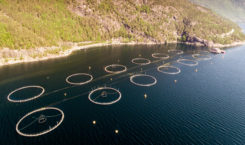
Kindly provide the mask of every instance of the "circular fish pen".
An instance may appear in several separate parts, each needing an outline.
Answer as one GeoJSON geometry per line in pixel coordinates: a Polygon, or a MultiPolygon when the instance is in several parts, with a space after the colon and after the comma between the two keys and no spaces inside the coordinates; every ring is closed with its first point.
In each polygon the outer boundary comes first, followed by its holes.
{"type": "Polygon", "coordinates": [[[117,64],[113,64],[106,66],[104,69],[105,71],[109,73],[116,74],[122,73],[127,71],[127,67],[123,65],[117,64]],[[118,69],[119,67],[119,71],[118,69]]]}
{"type": "Polygon", "coordinates": [[[160,72],[166,74],[175,75],[180,73],[181,71],[178,67],[166,65],[161,65],[163,66],[160,66],[156,69],[160,72]]]}
{"type": "MultiPolygon", "coordinates": [[[[25,86],[17,89],[9,93],[7,97],[8,101],[16,103],[21,103],[30,101],[38,98],[44,94],[45,90],[42,86],[38,86],[32,85],[34,86],[25,86]],[[27,98],[17,99],[13,99],[13,97],[12,96],[16,94],[17,96],[21,96],[21,97],[24,96],[24,95],[25,94],[20,92],[25,91],[29,89],[33,89],[31,90],[36,89],[41,90],[41,92],[35,95],[32,96],[34,97],[27,98]]],[[[15,98],[19,98],[19,97],[15,97],[15,98]]]]}
{"type": "Polygon", "coordinates": [[[111,105],[117,102],[121,99],[121,95],[122,96],[120,91],[114,88],[108,87],[102,87],[98,88],[94,90],[93,90],[89,93],[88,98],[92,103],[100,105],[111,105]]]}
{"type": "Polygon", "coordinates": [[[130,82],[138,86],[149,87],[155,85],[157,83],[157,79],[153,76],[144,74],[137,74],[130,77],[130,82]],[[139,78],[143,78],[141,77],[145,78],[144,80],[145,82],[146,78],[151,79],[150,80],[151,82],[150,83],[144,82],[136,82],[135,79],[139,78]]]}
{"type": "Polygon", "coordinates": [[[178,58],[183,59],[188,59],[193,60],[192,54],[183,54],[178,56],[180,57],[178,58]]]}
{"type": "Polygon", "coordinates": [[[169,59],[170,56],[168,54],[162,53],[153,53],[152,56],[153,58],[167,60],[165,59],[169,59]]]}
{"type": "Polygon", "coordinates": [[[194,60],[188,59],[179,59],[176,61],[180,64],[188,66],[197,66],[198,64],[198,62],[194,60]]]}
{"type": "Polygon", "coordinates": [[[199,61],[206,60],[210,60],[213,58],[207,54],[203,54],[197,53],[195,54],[193,54],[192,57],[197,60],[199,61]]]}
{"type": "Polygon", "coordinates": [[[182,50],[175,49],[171,49],[167,51],[169,52],[168,53],[180,55],[184,53],[182,50]]]}
{"type": "Polygon", "coordinates": [[[62,123],[64,119],[64,115],[63,111],[57,108],[53,107],[43,107],[45,108],[41,108],[28,113],[19,120],[16,125],[16,130],[19,135],[27,137],[35,137],[43,135],[48,133],[56,129],[62,123]]]}
{"type": "Polygon", "coordinates": [[[147,65],[151,63],[152,62],[148,59],[144,58],[135,58],[130,61],[133,63],[139,65],[147,65]]]}
{"type": "Polygon", "coordinates": [[[85,73],[75,73],[77,74],[73,74],[67,77],[66,80],[67,83],[73,85],[83,85],[88,83],[92,81],[93,80],[93,76],[89,74],[85,73]],[[78,76],[81,77],[86,77],[86,79],[78,82],[72,81],[70,80],[73,78],[78,76]]]}

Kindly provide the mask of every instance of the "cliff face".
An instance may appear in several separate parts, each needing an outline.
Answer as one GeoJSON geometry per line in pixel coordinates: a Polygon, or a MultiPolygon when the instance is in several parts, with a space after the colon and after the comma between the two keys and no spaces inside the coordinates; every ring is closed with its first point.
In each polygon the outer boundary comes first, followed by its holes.
{"type": "Polygon", "coordinates": [[[104,0],[78,0],[76,5],[71,5],[73,6],[69,9],[76,14],[85,17],[92,17],[97,19],[100,26],[100,31],[104,33],[109,33],[109,37],[118,38],[124,41],[138,41],[169,42],[184,41],[196,42],[192,40],[203,40],[197,42],[209,46],[215,43],[228,44],[237,41],[243,40],[244,36],[241,32],[240,28],[230,21],[218,16],[205,8],[191,3],[187,0],[135,0],[137,1],[129,0],[120,0],[116,1],[104,0]],[[232,31],[234,31],[224,37],[221,36],[232,31]]]}
{"type": "Polygon", "coordinates": [[[198,42],[205,45],[214,43],[229,44],[235,41],[243,41],[245,37],[238,26],[232,22],[215,14],[208,9],[191,3],[187,0],[51,0],[0,0],[0,47],[6,47],[12,49],[26,49],[44,46],[51,46],[66,42],[97,41],[111,40],[114,39],[124,42],[134,41],[141,42],[172,42],[181,41],[198,42]]]}

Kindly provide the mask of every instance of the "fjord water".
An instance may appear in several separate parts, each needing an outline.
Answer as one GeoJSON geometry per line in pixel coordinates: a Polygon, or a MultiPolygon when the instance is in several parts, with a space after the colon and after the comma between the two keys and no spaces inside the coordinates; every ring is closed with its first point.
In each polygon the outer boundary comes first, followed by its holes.
{"type": "MultiPolygon", "coordinates": [[[[0,144],[17,145],[42,144],[53,145],[110,144],[148,144],[229,144],[245,144],[245,60],[245,46],[241,46],[227,49],[226,55],[220,55],[208,54],[213,59],[205,61],[199,61],[198,66],[192,67],[176,63],[177,58],[186,58],[193,59],[190,54],[201,53],[207,49],[194,47],[183,45],[154,45],[152,46],[141,45],[137,46],[112,46],[96,48],[92,48],[78,51],[67,57],[45,61],[20,64],[0,67],[0,144]],[[32,138],[20,136],[15,130],[15,126],[19,119],[29,112],[42,107],[48,106],[56,107],[64,111],[65,117],[61,125],[56,129],[49,133],[42,136],[32,138]],[[89,101],[88,97],[89,91],[102,86],[106,86],[116,88],[122,93],[122,97],[120,101],[114,104],[106,106],[96,105],[89,101]],[[25,103],[12,103],[7,100],[7,95],[17,88],[29,85],[42,85],[45,89],[45,94],[39,98],[25,103]],[[134,85],[129,81],[129,77],[137,72],[154,76],[157,80],[157,84],[150,87],[142,87],[134,85]],[[66,77],[75,73],[88,73],[94,76],[93,82],[80,86],[73,86],[66,83],[66,77]],[[122,74],[110,75],[104,71],[104,66],[118,63],[128,66],[128,71],[122,74]],[[183,55],[171,54],[170,59],[164,62],[158,59],[154,59],[151,55],[156,52],[168,53],[167,49],[180,49],[185,51],[183,55]],[[157,71],[157,67],[164,63],[169,63],[181,69],[181,73],[176,75],[170,75],[161,73],[157,71]],[[141,67],[131,63],[131,59],[139,56],[149,59],[154,63],[141,67]],[[93,120],[96,120],[96,125],[91,124],[93,120]],[[147,98],[144,98],[144,94],[147,94],[147,98]],[[115,134],[116,129],[119,133],[115,134]]],[[[25,99],[32,95],[33,91],[25,94],[25,99]]]]}

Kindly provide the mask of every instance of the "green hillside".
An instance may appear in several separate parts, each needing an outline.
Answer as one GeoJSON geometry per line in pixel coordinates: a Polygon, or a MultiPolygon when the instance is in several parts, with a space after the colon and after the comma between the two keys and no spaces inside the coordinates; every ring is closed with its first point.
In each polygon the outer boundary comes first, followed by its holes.
{"type": "Polygon", "coordinates": [[[245,1],[243,0],[189,0],[197,4],[199,4],[205,7],[209,8],[213,10],[224,17],[228,18],[236,22],[245,22],[245,1]]]}
{"type": "Polygon", "coordinates": [[[0,0],[0,48],[6,47],[12,49],[31,49],[44,46],[56,46],[66,42],[73,42],[94,41],[99,42],[107,40],[117,39],[123,42],[135,41],[140,42],[161,42],[188,41],[192,37],[196,37],[216,43],[227,44],[237,41],[245,40],[245,38],[240,29],[236,24],[213,13],[209,10],[191,3],[187,0],[119,0],[115,1],[111,0],[0,0]],[[234,29],[234,33],[224,37],[223,35],[229,32],[234,29]]]}

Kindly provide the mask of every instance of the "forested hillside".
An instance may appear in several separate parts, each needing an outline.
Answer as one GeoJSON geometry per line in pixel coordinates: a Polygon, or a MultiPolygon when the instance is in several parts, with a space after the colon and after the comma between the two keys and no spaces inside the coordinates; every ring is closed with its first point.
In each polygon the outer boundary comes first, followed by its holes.
{"type": "Polygon", "coordinates": [[[102,41],[116,39],[122,42],[160,42],[195,41],[195,38],[221,44],[229,44],[235,41],[241,41],[245,38],[240,29],[236,24],[226,19],[215,14],[210,10],[192,3],[187,0],[111,0],[0,0],[0,48],[21,49],[31,49],[46,46],[57,46],[65,42],[80,42],[87,41],[100,42],[102,41]]]}

